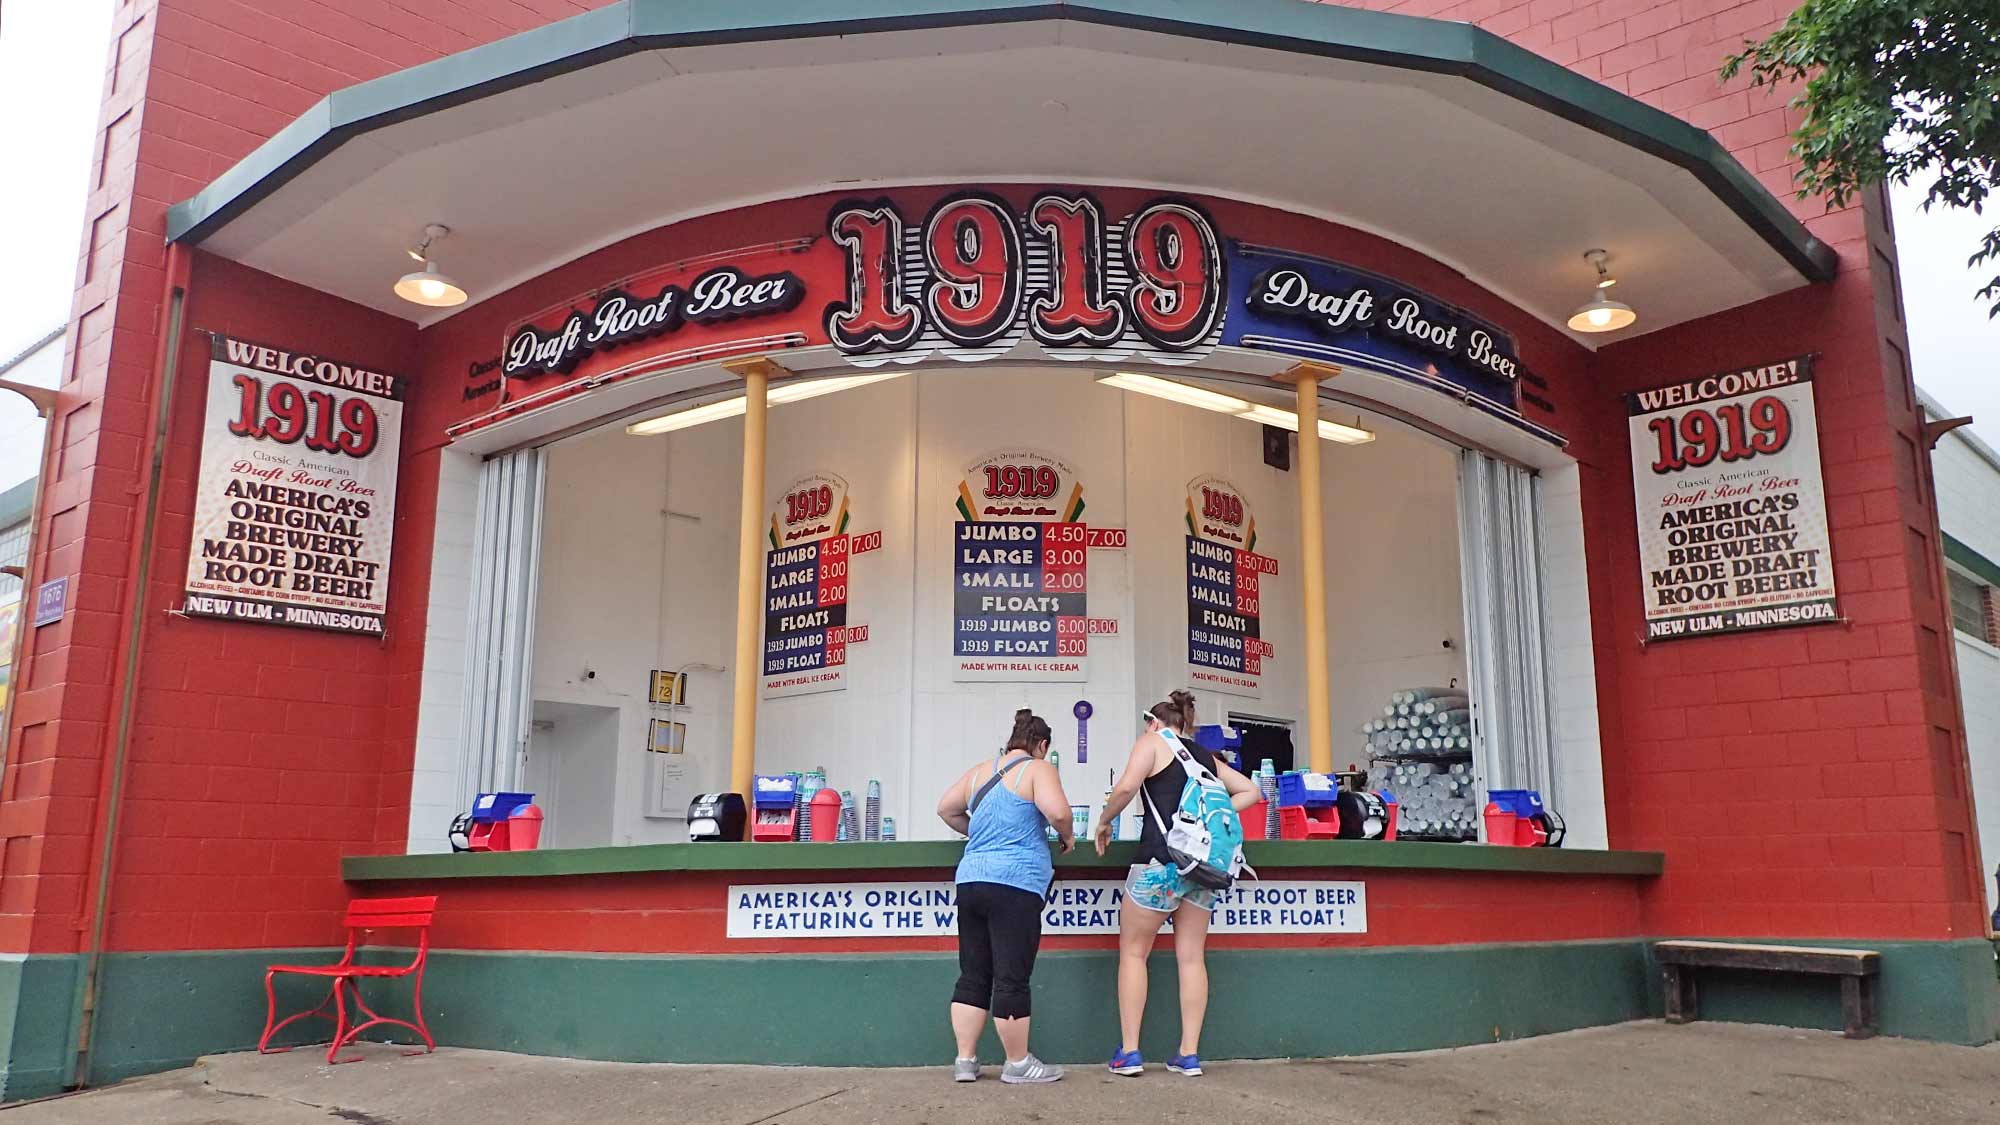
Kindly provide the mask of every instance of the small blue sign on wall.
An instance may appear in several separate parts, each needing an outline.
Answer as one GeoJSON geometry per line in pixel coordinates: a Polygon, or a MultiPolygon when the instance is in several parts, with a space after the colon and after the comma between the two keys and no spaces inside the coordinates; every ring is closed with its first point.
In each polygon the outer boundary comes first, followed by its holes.
{"type": "Polygon", "coordinates": [[[1466,311],[1387,278],[1336,262],[1241,243],[1231,245],[1228,268],[1230,307],[1221,344],[1284,353],[1337,365],[1351,364],[1415,382],[1460,398],[1472,397],[1518,420],[1518,383],[1522,369],[1513,339],[1498,327],[1466,311]]]}
{"type": "Polygon", "coordinates": [[[32,626],[39,627],[55,623],[61,620],[66,610],[69,578],[66,576],[43,583],[37,590],[32,626]]]}

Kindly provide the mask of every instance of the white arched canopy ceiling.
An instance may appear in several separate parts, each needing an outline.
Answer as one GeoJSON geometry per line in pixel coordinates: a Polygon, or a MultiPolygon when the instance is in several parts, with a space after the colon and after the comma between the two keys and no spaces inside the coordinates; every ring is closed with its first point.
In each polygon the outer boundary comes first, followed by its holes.
{"type": "Polygon", "coordinates": [[[744,3],[631,0],[335,93],[170,215],[170,236],[307,286],[427,325],[451,314],[398,301],[391,288],[426,223],[452,227],[439,261],[478,301],[594,249],[668,222],[755,202],[861,185],[1010,181],[1143,186],[1232,197],[1347,223],[1426,253],[1557,327],[1592,290],[1584,249],[1610,250],[1620,298],[1642,310],[1641,331],[1669,326],[1831,276],[1834,257],[1706,133],[1470,26],[1284,0],[1133,0],[1093,3],[915,0],[744,3]]]}

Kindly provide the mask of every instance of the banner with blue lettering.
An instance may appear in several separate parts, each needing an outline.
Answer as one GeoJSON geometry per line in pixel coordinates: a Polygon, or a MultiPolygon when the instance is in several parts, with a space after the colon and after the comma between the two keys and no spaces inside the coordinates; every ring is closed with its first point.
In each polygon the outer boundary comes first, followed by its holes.
{"type": "Polygon", "coordinates": [[[1232,244],[1228,265],[1229,313],[1221,342],[1225,345],[1285,353],[1329,364],[1356,366],[1422,384],[1518,421],[1518,383],[1521,367],[1513,339],[1498,327],[1466,311],[1387,278],[1337,262],[1246,244],[1232,244]]]}
{"type": "MultiPolygon", "coordinates": [[[[957,933],[956,887],[949,882],[871,883],[734,884],[728,888],[726,935],[728,939],[950,937],[957,933]]],[[[1209,925],[1210,933],[1294,933],[1357,934],[1368,932],[1365,883],[1357,881],[1303,880],[1247,880],[1215,893],[1209,925]]],[[[1124,888],[1115,880],[1063,880],[1056,881],[1043,910],[1042,934],[1117,935],[1124,888]]]]}

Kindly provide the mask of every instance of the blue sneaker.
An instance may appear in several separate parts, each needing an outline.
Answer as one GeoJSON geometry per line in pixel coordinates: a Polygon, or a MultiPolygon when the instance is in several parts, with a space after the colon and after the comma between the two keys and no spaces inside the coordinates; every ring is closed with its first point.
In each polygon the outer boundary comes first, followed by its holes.
{"type": "Polygon", "coordinates": [[[1143,1073],[1144,1067],[1140,1052],[1136,1050],[1128,1051],[1121,1050],[1116,1053],[1108,1065],[1111,1074],[1123,1076],[1136,1076],[1143,1073]]]}
{"type": "Polygon", "coordinates": [[[1201,1076],[1203,1072],[1198,1057],[1192,1054],[1171,1057],[1166,1064],[1169,1072],[1191,1077],[1201,1076]]]}

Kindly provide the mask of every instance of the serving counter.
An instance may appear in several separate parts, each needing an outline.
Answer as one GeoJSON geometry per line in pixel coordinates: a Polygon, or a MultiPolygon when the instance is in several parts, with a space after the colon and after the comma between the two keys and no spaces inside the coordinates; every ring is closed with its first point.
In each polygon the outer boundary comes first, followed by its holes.
{"type": "MultiPolygon", "coordinates": [[[[814,1065],[922,1065],[947,1057],[945,1006],[956,967],[950,882],[961,845],[955,841],[833,844],[689,844],[512,853],[349,857],[343,873],[357,896],[439,895],[426,1007],[442,1043],[582,1057],[814,1065]]],[[[1219,903],[1209,947],[1211,1001],[1203,1052],[1213,1058],[1321,1055],[1445,1046],[1639,1018],[1648,1011],[1640,888],[1664,869],[1659,853],[1506,848],[1424,843],[1248,841],[1245,858],[1260,872],[1219,903]]],[[[1113,986],[1117,891],[1135,844],[1117,843],[1104,858],[1083,850],[1060,859],[1035,978],[1037,1053],[1072,1063],[1107,1056],[1117,1032],[1113,986]]],[[[1177,1009],[1170,934],[1156,950],[1146,1036],[1149,1051],[1169,1047],[1177,1009]]]]}

